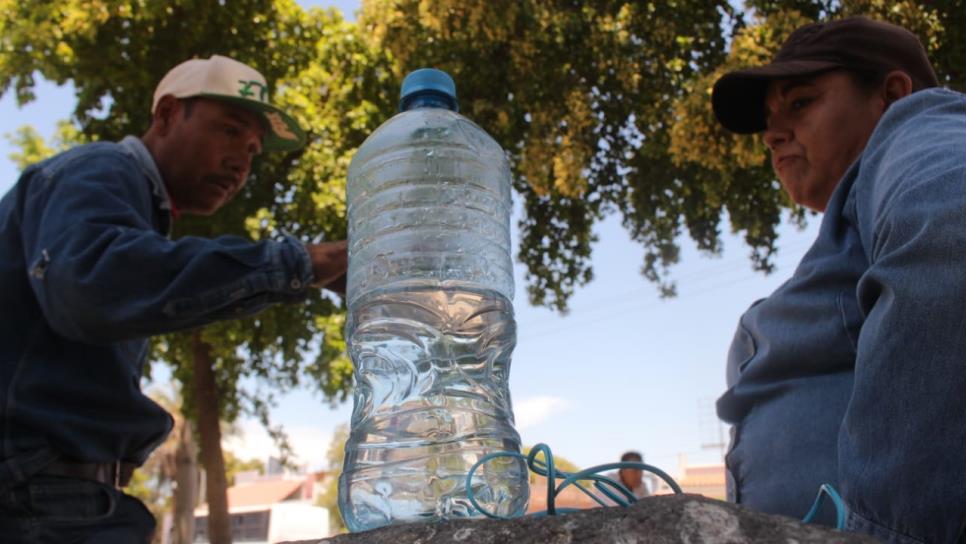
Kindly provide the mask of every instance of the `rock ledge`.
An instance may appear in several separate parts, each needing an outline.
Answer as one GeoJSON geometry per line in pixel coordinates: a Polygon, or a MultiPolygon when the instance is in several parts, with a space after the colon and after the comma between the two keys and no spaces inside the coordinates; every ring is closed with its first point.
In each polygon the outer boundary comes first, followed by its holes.
{"type": "Polygon", "coordinates": [[[704,543],[727,544],[760,543],[806,544],[810,543],[873,544],[877,541],[868,536],[839,532],[816,525],[806,525],[794,519],[760,513],[739,506],[694,495],[671,495],[646,498],[627,508],[598,508],[555,517],[525,517],[507,521],[495,520],[458,520],[432,524],[413,524],[382,528],[371,531],[291,544],[448,544],[452,543],[483,544],[529,543],[538,544],[638,544],[704,543]]]}

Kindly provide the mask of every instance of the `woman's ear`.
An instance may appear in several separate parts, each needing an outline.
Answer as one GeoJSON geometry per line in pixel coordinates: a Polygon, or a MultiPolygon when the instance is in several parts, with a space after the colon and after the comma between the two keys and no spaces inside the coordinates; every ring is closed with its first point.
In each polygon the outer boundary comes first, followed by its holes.
{"type": "Polygon", "coordinates": [[[886,75],[883,84],[882,90],[886,108],[894,102],[911,94],[912,92],[912,83],[911,78],[906,72],[899,70],[893,70],[886,75]]]}

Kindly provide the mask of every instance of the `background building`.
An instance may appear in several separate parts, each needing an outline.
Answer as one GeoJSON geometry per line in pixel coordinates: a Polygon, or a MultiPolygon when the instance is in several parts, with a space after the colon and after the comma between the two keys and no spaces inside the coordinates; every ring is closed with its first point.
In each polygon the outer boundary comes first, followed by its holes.
{"type": "MultiPolygon", "coordinates": [[[[326,481],[326,473],[288,472],[279,464],[270,459],[264,476],[255,471],[243,472],[236,475],[236,482],[227,492],[232,541],[236,543],[269,544],[286,541],[319,539],[331,536],[328,510],[315,504],[326,481]]],[[[207,543],[207,504],[203,504],[195,510],[195,543],[207,543]]],[[[170,526],[170,519],[165,519],[164,528],[170,526]]]]}

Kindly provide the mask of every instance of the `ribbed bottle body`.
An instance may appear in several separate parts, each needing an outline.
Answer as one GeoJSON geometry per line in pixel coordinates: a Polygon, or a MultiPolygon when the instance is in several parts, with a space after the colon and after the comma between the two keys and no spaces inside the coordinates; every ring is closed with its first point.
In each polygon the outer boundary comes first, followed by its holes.
{"type": "MultiPolygon", "coordinates": [[[[516,340],[512,305],[513,283],[509,233],[510,175],[504,152],[481,128],[458,114],[442,108],[417,108],[394,116],[369,137],[350,164],[348,184],[349,248],[347,348],[355,367],[354,409],[340,488],[340,507],[348,527],[355,532],[389,524],[479,515],[466,499],[465,478],[470,467],[484,455],[498,451],[519,451],[508,388],[510,357],[516,340]]],[[[529,491],[526,467],[520,460],[500,458],[480,468],[472,484],[481,506],[505,516],[524,513],[529,491]]]]}

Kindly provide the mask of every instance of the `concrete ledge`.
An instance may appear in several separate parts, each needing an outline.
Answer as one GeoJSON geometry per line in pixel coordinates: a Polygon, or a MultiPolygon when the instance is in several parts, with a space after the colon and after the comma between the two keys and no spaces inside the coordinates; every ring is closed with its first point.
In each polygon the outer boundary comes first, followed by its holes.
{"type": "Polygon", "coordinates": [[[562,516],[541,518],[527,517],[507,521],[493,520],[461,520],[432,524],[413,524],[388,527],[362,533],[342,535],[322,540],[289,544],[442,544],[456,543],[483,544],[531,543],[536,544],[659,544],[688,543],[741,544],[745,543],[826,544],[877,543],[875,539],[868,536],[839,532],[820,526],[803,524],[794,519],[760,513],[739,506],[694,495],[670,495],[645,498],[629,508],[596,508],[562,516]]]}

